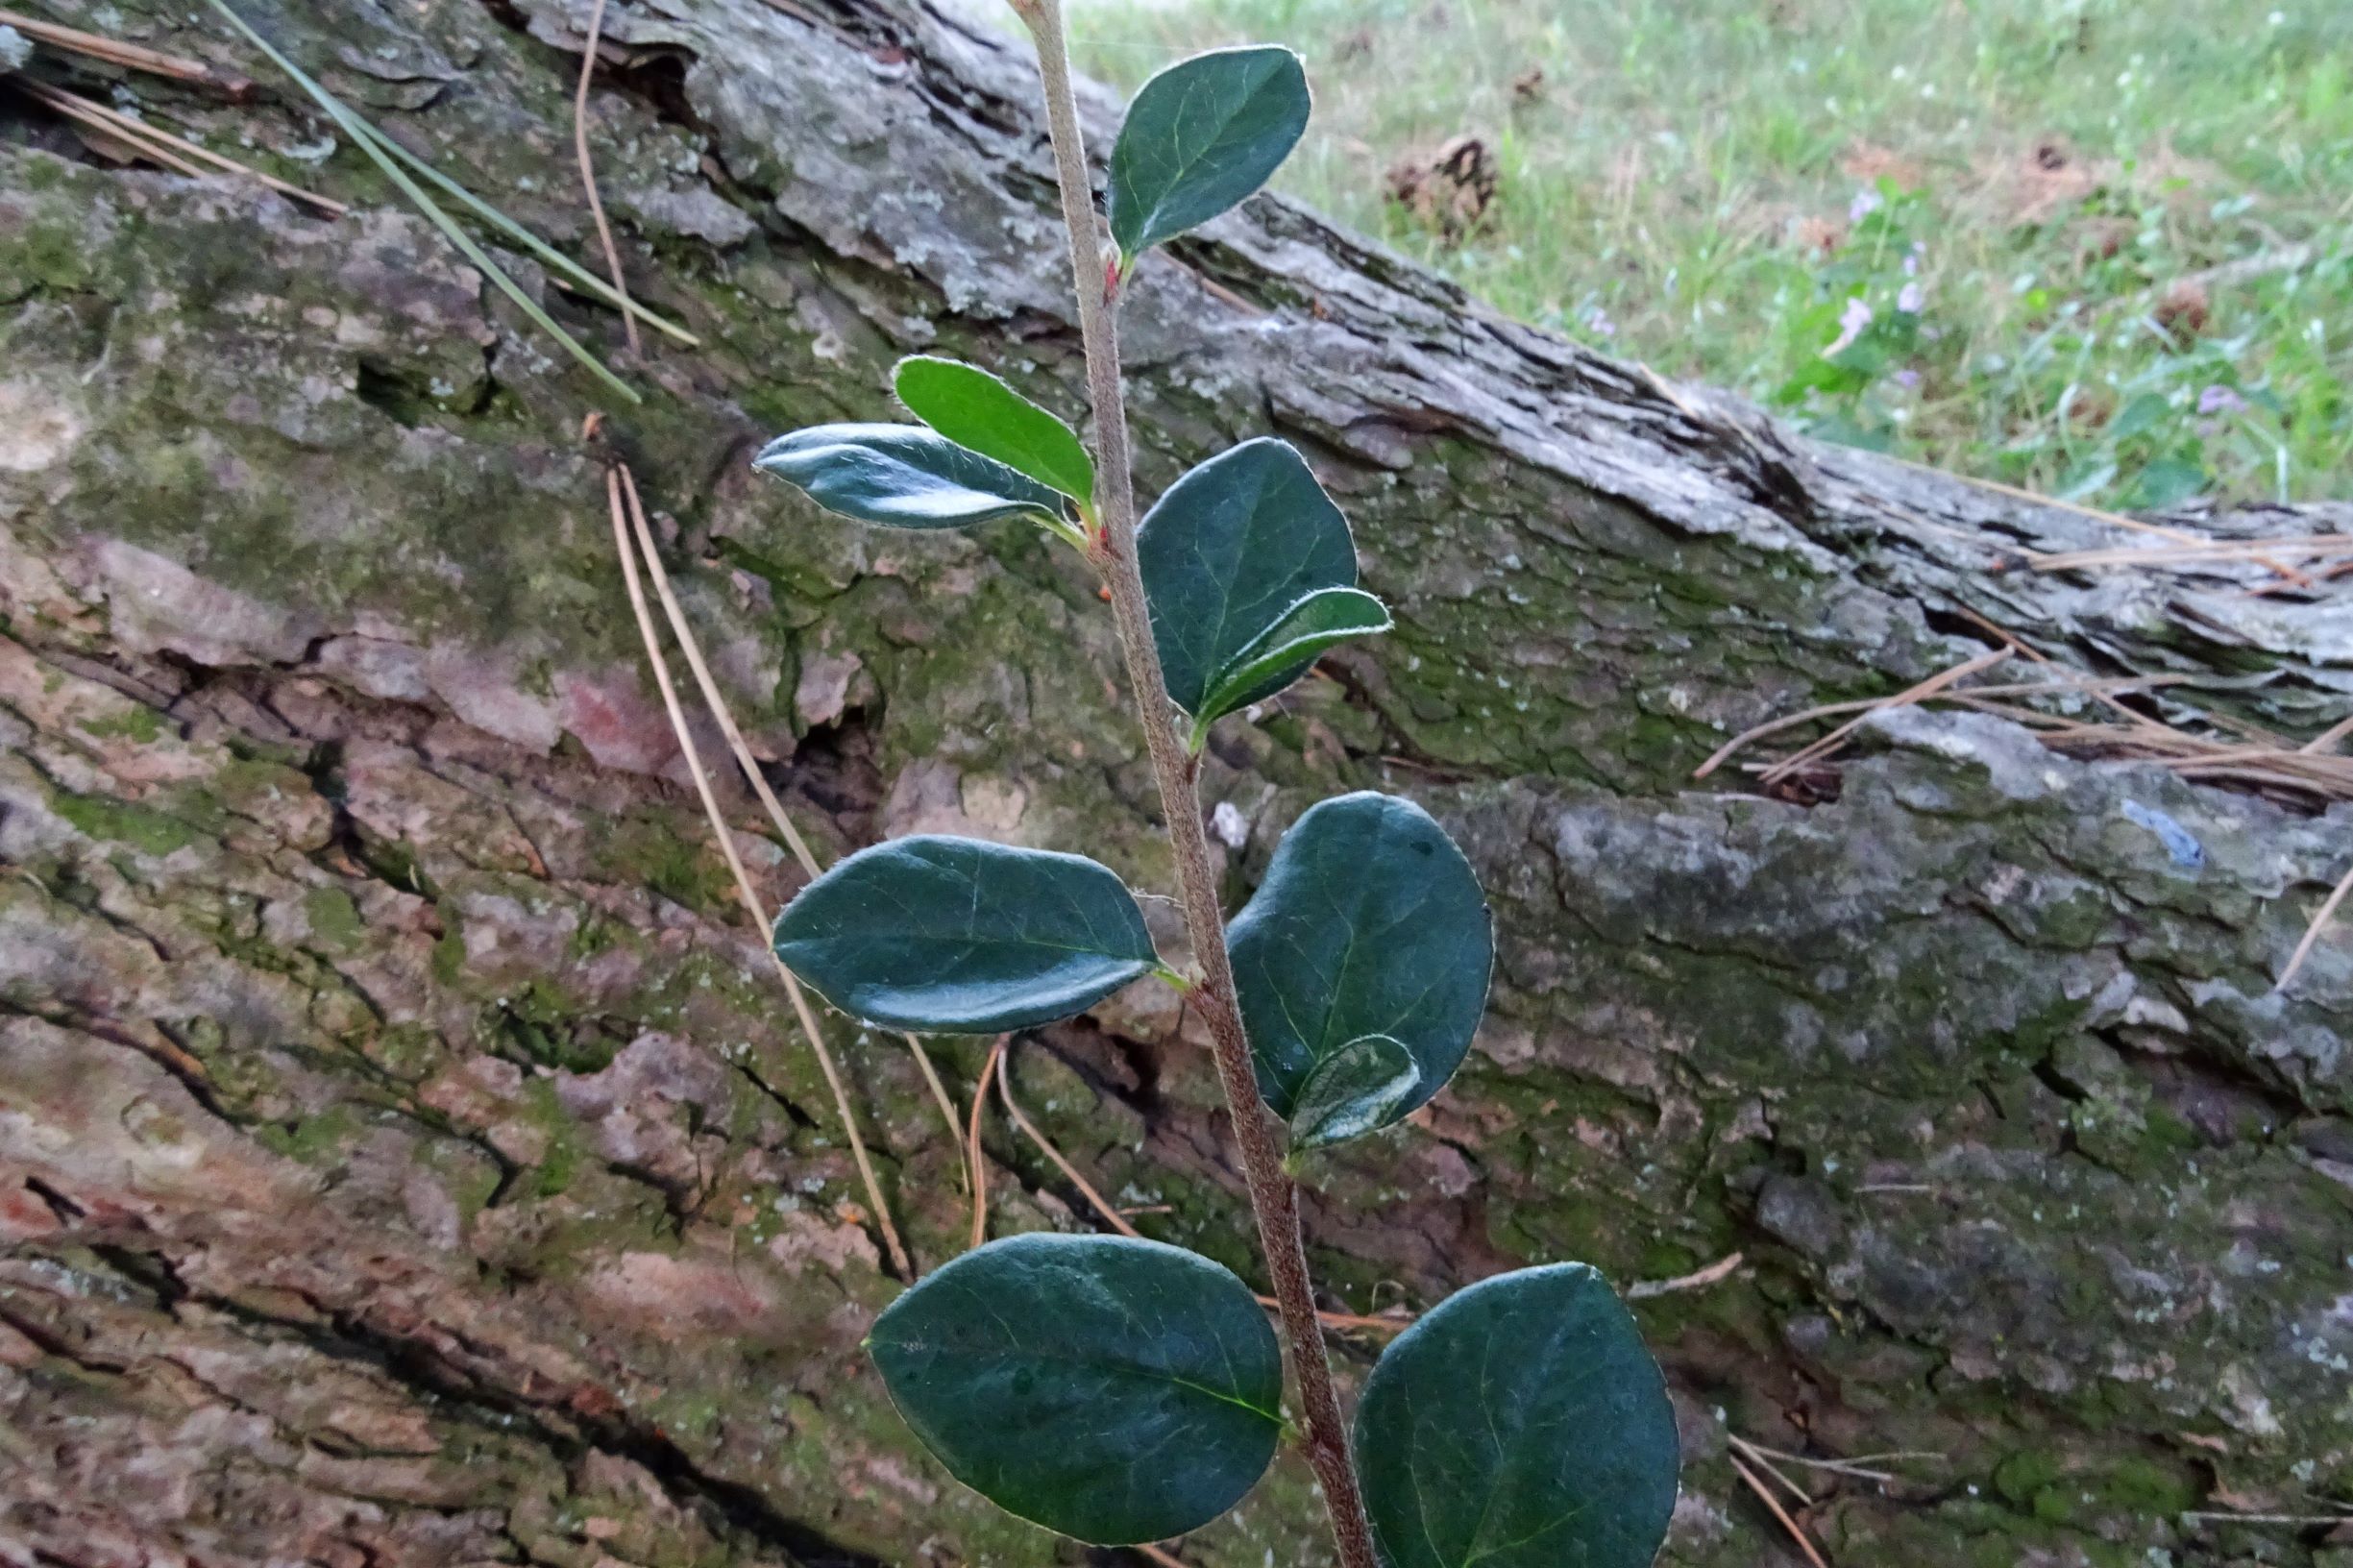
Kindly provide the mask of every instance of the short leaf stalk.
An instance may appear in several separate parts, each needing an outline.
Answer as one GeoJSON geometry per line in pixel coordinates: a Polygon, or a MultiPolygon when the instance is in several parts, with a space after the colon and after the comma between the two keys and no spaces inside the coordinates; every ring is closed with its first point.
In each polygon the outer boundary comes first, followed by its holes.
{"type": "Polygon", "coordinates": [[[1285,1141],[1259,1093],[1250,1046],[1238,1007],[1216,882],[1199,803],[1194,752],[1173,722],[1136,549],[1137,513],[1113,283],[1129,269],[1119,257],[1106,259],[1095,218],[1088,161],[1070,73],[1062,0],[1028,0],[1018,8],[1036,38],[1078,304],[1095,432],[1097,529],[1088,551],[1108,588],[1131,687],[1162,798],[1188,933],[1202,976],[1190,994],[1210,1026],[1218,1074],[1239,1149],[1262,1248],[1298,1381],[1307,1454],[1322,1488],[1343,1568],[1379,1568],[1313,1295],[1295,1184],[1286,1168],[1285,1141]]]}

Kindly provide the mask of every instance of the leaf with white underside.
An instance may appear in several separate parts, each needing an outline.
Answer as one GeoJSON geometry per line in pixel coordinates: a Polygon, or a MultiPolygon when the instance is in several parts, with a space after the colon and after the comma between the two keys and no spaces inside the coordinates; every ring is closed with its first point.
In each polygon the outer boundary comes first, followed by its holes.
{"type": "Polygon", "coordinates": [[[1238,1502],[1266,1469],[1281,1432],[1282,1366],[1276,1339],[1263,1312],[1240,1280],[1209,1259],[1168,1245],[1132,1238],[1032,1234],[992,1243],[948,1262],[897,1299],[877,1320],[868,1345],[896,1408],[927,1447],[958,1480],[1020,1517],[1093,1545],[1125,1545],[1169,1538],[1212,1522],[1238,1502]]]}
{"type": "Polygon", "coordinates": [[[893,841],[852,854],[802,891],[774,922],[773,947],[786,966],[843,1012],[870,1022],[917,1031],[985,1034],[1038,1025],[1074,1016],[1160,965],[1135,897],[1111,870],[1084,857],[955,837],[923,835],[893,841]]]}
{"type": "Polygon", "coordinates": [[[915,356],[901,361],[895,374],[895,388],[902,404],[939,434],[963,447],[1002,463],[1078,502],[1091,502],[1094,484],[1093,464],[1075,432],[1066,424],[987,371],[962,362],[932,356],[915,356]]]}
{"type": "Polygon", "coordinates": [[[1627,1309],[1593,1268],[1566,1262],[1494,1277],[1458,1292],[1393,1341],[1367,1380],[1355,1421],[1357,1470],[1385,1568],[1650,1568],[1663,1541],[1677,1500],[1679,1463],[1677,1425],[1663,1379],[1627,1309]]]}
{"type": "Polygon", "coordinates": [[[1393,1122],[1419,1084],[1420,1072],[1409,1052],[1400,1042],[1383,1036],[1367,1036],[1349,1042],[1317,1063],[1300,1088],[1289,1115],[1291,1150],[1298,1152],[1358,1139],[1393,1122]]]}
{"type": "Polygon", "coordinates": [[[1237,653],[1203,695],[1195,719],[1194,750],[1211,723],[1282,689],[1309,670],[1322,653],[1344,642],[1387,631],[1393,625],[1387,609],[1376,597],[1355,588],[1327,588],[1307,596],[1283,615],[1282,619],[1237,653]]]}
{"type": "MultiPolygon", "coordinates": [[[[1168,696],[1196,719],[1209,709],[1211,694],[1262,638],[1278,631],[1295,609],[1323,590],[1355,588],[1358,567],[1348,524],[1296,451],[1281,440],[1261,438],[1238,445],[1190,470],[1164,494],[1140,526],[1137,555],[1168,696]]],[[[1243,706],[1280,691],[1313,662],[1311,655],[1232,696],[1243,706]]]]}
{"type": "Polygon", "coordinates": [[[1277,1115],[1292,1118],[1311,1082],[1329,1060],[1369,1035],[1393,1040],[1409,1053],[1420,1075],[1409,1091],[1385,1108],[1379,1125],[1393,1123],[1434,1095],[1459,1066],[1483,1012],[1493,953],[1491,919],[1473,870],[1435,821],[1409,799],[1364,792],[1321,802],[1305,813],[1279,844],[1262,886],[1228,930],[1238,1004],[1252,1044],[1261,1092],[1277,1115]]]}
{"type": "Polygon", "coordinates": [[[1125,261],[1224,212],[1259,189],[1287,157],[1305,130],[1312,105],[1300,57],[1279,46],[1256,46],[1212,51],[1176,63],[1146,82],[1131,103],[1112,155],[1108,189],[1108,213],[1113,234],[1125,261]]]}
{"type": "Polygon", "coordinates": [[[1066,528],[1064,499],[1056,491],[1002,462],[968,449],[922,426],[887,424],[846,424],[811,428],[777,438],[755,458],[753,466],[802,489],[818,505],[854,519],[886,527],[921,529],[964,527],[1007,517],[1025,516],[1058,531],[1066,528]]]}

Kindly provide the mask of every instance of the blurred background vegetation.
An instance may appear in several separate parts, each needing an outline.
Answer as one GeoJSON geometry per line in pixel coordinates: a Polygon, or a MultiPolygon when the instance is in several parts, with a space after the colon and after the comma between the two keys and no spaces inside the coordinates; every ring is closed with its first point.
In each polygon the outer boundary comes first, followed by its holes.
{"type": "Polygon", "coordinates": [[[1293,194],[1457,279],[1500,308],[1679,377],[1737,389],[1824,435],[2094,503],[2153,507],[2196,495],[2316,501],[2353,495],[2353,5],[2341,0],[1074,0],[1073,24],[1086,69],[1126,88],[1182,53],[1228,41],[1284,41],[1306,55],[1319,106],[1307,144],[1279,182],[1293,194]]]}

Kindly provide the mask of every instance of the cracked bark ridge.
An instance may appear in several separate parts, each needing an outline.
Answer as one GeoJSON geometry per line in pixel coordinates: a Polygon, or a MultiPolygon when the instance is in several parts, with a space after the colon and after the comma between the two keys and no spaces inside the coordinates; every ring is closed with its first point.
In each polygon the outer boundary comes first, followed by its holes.
{"type": "MultiPolygon", "coordinates": [[[[589,390],[345,151],[306,177],[364,208],[331,226],[242,186],[98,166],[54,124],[0,123],[0,1559],[599,1563],[1077,1560],[949,1483],[893,1417],[856,1342],[888,1294],[823,1093],[739,923],[637,651],[576,423],[589,390]]],[[[1721,1458],[1724,1427],[1782,1447],[1937,1452],[1890,1488],[1835,1484],[1809,1521],[1836,1561],[2334,1564],[2325,1528],[2216,1525],[2186,1510],[2305,1513],[2347,1489],[2353,962],[2332,942],[2286,996],[2269,983],[2345,854],[2347,811],[2307,819],[2142,769],[2065,762],[1992,720],[1903,714],[1875,723],[1836,802],[1808,810],[1684,783],[1726,732],[1808,703],[1900,688],[1969,652],[1949,632],[1973,609],[2088,669],[2223,670],[2239,714],[2306,735],[2341,712],[2350,652],[2344,599],[2245,598],[2246,578],[1990,572],[2020,550],[2106,543],[2095,522],[1795,439],[1752,413],[1491,317],[1447,286],[1269,198],[1138,271],[1124,324],[1145,488],[1247,434],[1285,433],[1343,501],[1398,630],[1218,740],[1201,774],[1231,903],[1311,800],[1370,784],[1422,798],[1473,855],[1500,917],[1496,1006],[1466,1071],[1409,1129],[1320,1159],[1302,1200],[1327,1306],[1423,1305],[1500,1267],[1580,1256],[1624,1284],[1748,1254],[1734,1278],[1640,1305],[1685,1408],[1692,1463],[1670,1560],[1729,1568],[1787,1551],[1721,1458]]],[[[1086,405],[1032,73],[1021,49],[897,5],[674,0],[614,8],[597,152],[635,284],[713,346],[692,357],[653,345],[648,408],[622,428],[684,596],[780,790],[828,852],[912,829],[1084,846],[1142,886],[1168,885],[1152,782],[1106,680],[1118,657],[1089,575],[1016,530],[918,539],[840,527],[743,474],[745,447],[787,426],[888,414],[887,367],[916,347],[984,361],[1066,416],[1086,405]]],[[[341,92],[538,229],[588,255],[568,135],[585,3],[255,5],[249,12],[341,92]]],[[[1247,1221],[1198,1021],[1141,990],[1013,1054],[1021,1102],[1147,1231],[1248,1270],[1247,1221]]],[[[963,1243],[957,1159],[901,1046],[840,1034],[917,1256],[935,1264],[963,1243]]],[[[1236,1517],[1187,1544],[1205,1566],[1326,1560],[1306,1466],[1287,1457],[1236,1517]]],[[[147,104],[304,174],[317,128],[288,98],[236,109],[134,79],[147,104]]],[[[154,0],[50,4],[50,14],[232,65],[248,62],[154,0]]],[[[1084,1224],[1050,1166],[993,1129],[1001,1226],[1084,1224]]],[[[799,877],[737,798],[738,845],[774,899],[799,877]]],[[[2320,508],[2213,519],[2224,530],[2342,526],[2320,508]]],[[[620,324],[551,292],[550,306],[609,351],[620,324]]],[[[943,1053],[960,1090],[979,1073],[978,1044],[943,1053]]]]}

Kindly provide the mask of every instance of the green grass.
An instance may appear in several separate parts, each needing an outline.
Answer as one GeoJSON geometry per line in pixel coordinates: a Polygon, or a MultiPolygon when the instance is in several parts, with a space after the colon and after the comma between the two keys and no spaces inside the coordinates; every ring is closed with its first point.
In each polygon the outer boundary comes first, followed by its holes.
{"type": "Polygon", "coordinates": [[[1281,186],[1455,278],[1500,308],[1683,378],[1744,391],[1822,434],[2089,502],[2157,506],[2195,493],[2313,501],[2353,493],[2353,5],[2344,1],[2095,0],[1074,0],[1073,24],[1083,66],[1126,87],[1190,49],[1248,39],[1287,42],[1304,53],[1319,95],[1316,120],[1281,186]],[[1466,133],[1485,138],[1500,165],[1501,192],[1483,229],[1453,245],[1384,202],[1384,173],[1397,158],[1466,133]],[[2164,308],[2167,291],[2203,274],[2204,312],[2164,308]],[[1868,306],[1871,322],[1830,356],[1850,299],[1868,306]]]}

